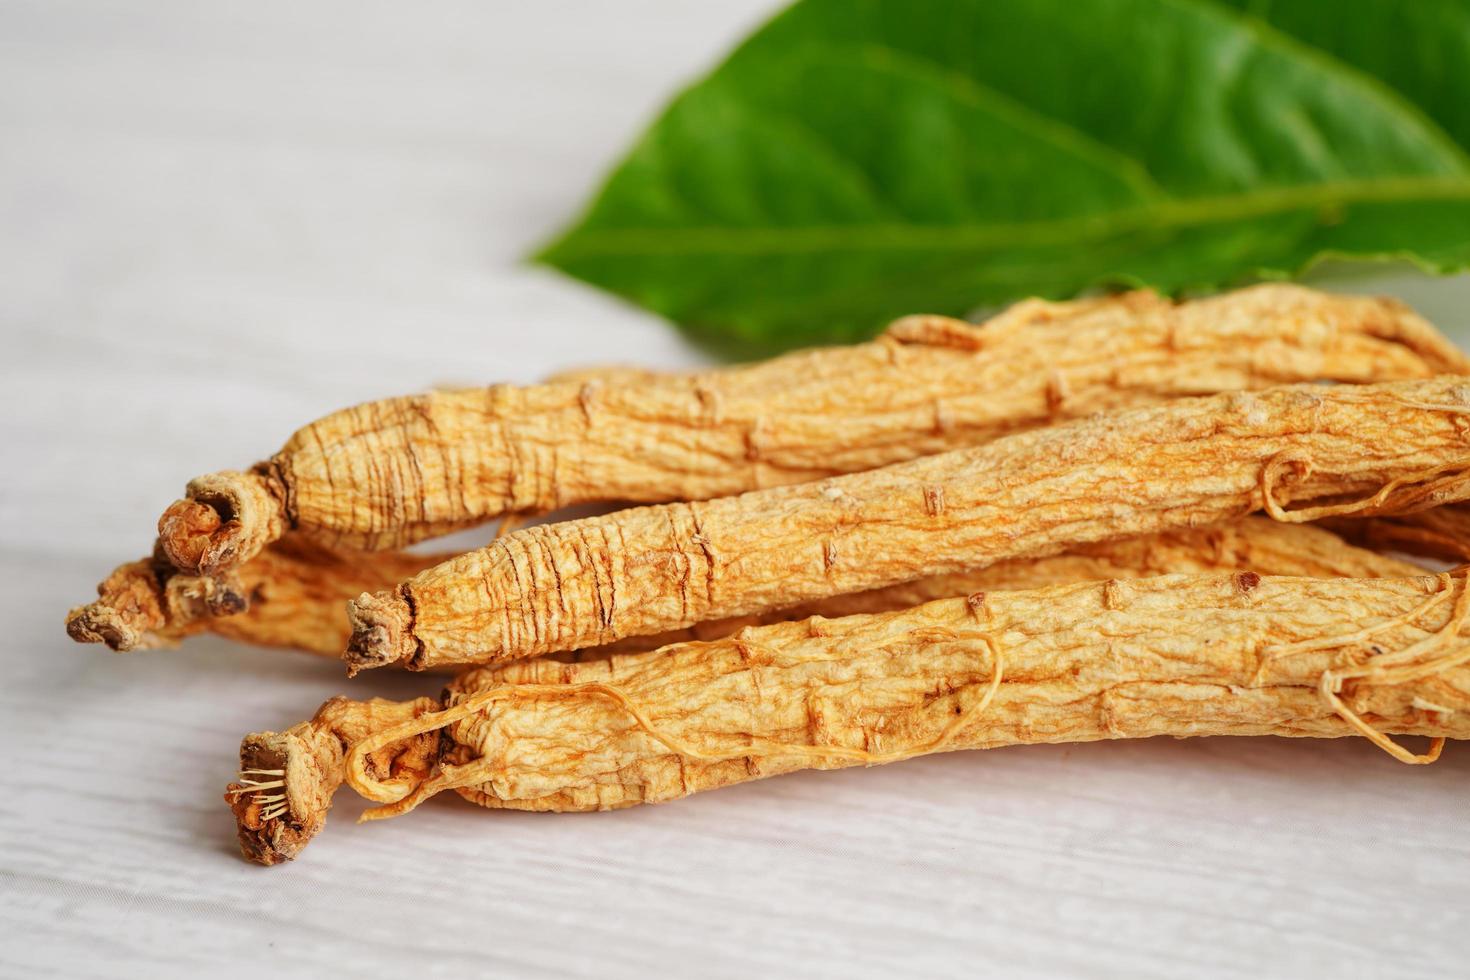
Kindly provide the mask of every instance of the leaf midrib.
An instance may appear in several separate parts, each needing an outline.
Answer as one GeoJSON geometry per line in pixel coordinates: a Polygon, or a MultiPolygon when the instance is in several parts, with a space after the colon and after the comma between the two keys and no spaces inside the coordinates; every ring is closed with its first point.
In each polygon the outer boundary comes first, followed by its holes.
{"type": "Polygon", "coordinates": [[[1191,198],[1164,198],[1135,207],[1050,221],[930,225],[910,223],[803,225],[774,227],[691,226],[669,227],[581,228],[573,240],[562,240],[549,251],[560,259],[610,254],[667,254],[695,251],[706,254],[799,253],[825,251],[882,250],[926,250],[938,248],[1044,245],[1097,239],[1131,231],[1206,225],[1314,209],[1330,209],[1358,204],[1401,203],[1429,200],[1470,200],[1470,176],[1383,177],[1379,178],[1259,189],[1241,193],[1191,198]]]}
{"type": "MultiPolygon", "coordinates": [[[[1066,218],[1024,222],[963,222],[939,225],[898,222],[750,227],[716,225],[668,227],[582,228],[546,249],[541,258],[628,254],[656,255],[695,251],[704,254],[797,254],[827,251],[884,250],[893,251],[1063,244],[1070,240],[1084,242],[1140,230],[1176,228],[1367,203],[1411,202],[1417,200],[1470,200],[1470,170],[1462,175],[1396,176],[1261,188],[1236,194],[1183,198],[1164,192],[1140,160],[1118,154],[1066,122],[1037,112],[987,85],[910,53],[872,42],[857,47],[886,54],[897,63],[924,64],[956,90],[959,99],[980,94],[1007,107],[1018,123],[1027,117],[1093,149],[1102,162],[1124,180],[1143,178],[1145,192],[1155,195],[1133,207],[1066,218]]],[[[1348,78],[1367,95],[1410,117],[1454,159],[1470,163],[1470,155],[1414,103],[1380,80],[1261,21],[1226,10],[1211,0],[1170,0],[1239,24],[1257,44],[1282,48],[1330,73],[1348,78]]],[[[793,125],[796,121],[778,116],[782,124],[793,125]]]]}

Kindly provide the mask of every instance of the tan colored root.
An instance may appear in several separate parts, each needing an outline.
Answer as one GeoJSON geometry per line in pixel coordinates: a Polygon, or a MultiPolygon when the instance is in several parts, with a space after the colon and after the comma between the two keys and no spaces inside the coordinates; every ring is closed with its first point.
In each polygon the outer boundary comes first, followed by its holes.
{"type": "Polygon", "coordinates": [[[186,497],[172,504],[159,519],[159,546],[175,567],[197,575],[213,575],[249,560],[287,531],[286,487],[272,467],[264,463],[248,473],[228,471],[200,476],[187,484],[186,497]]]}
{"type": "Polygon", "coordinates": [[[1470,562],[1470,508],[1462,506],[1445,506],[1401,516],[1367,521],[1332,519],[1327,522],[1334,532],[1368,548],[1386,551],[1395,551],[1457,563],[1470,562]]]}
{"type": "MultiPolygon", "coordinates": [[[[708,622],[652,636],[632,637],[563,658],[570,663],[612,653],[640,652],[679,642],[715,639],[733,634],[741,628],[818,616],[831,617],[901,610],[933,600],[999,590],[1020,590],[1087,581],[1135,578],[1166,574],[1241,570],[1264,575],[1322,577],[1398,577],[1424,573],[1418,566],[1345,543],[1339,536],[1310,525],[1284,524],[1253,516],[1218,525],[1169,531],[1137,538],[1082,545],[1056,556],[1003,561],[977,570],[937,576],[863,592],[830,597],[771,612],[708,622]]],[[[1348,522],[1352,524],[1376,525],[1387,520],[1378,518],[1348,522]]]]}
{"type": "MultiPolygon", "coordinates": [[[[403,703],[380,699],[358,702],[337,697],[325,703],[312,719],[284,731],[247,734],[240,747],[240,773],[224,795],[235,816],[242,855],[255,862],[269,866],[291,859],[323,828],[334,792],[342,782],[345,747],[360,743],[380,731],[406,723],[439,706],[429,697],[403,703]]],[[[364,771],[387,780],[411,772],[419,779],[428,779],[439,750],[437,734],[400,740],[359,760],[364,771]]]]}
{"type": "Polygon", "coordinates": [[[1470,406],[1470,385],[1457,377],[1350,387],[1293,386],[1254,393],[1234,393],[1106,414],[869,472],[709,501],[636,508],[600,517],[526,529],[421,573],[395,589],[361,597],[349,605],[354,631],[345,656],[351,670],[402,662],[417,669],[454,662],[491,663],[645,635],[1020,558],[1055,554],[1080,545],[1225,521],[1268,506],[1286,517],[1287,506],[1339,506],[1361,516],[1413,511],[1470,497],[1470,423],[1463,412],[1438,406],[1470,406]]]}
{"type": "Polygon", "coordinates": [[[937,601],[907,611],[750,628],[724,640],[680,645],[588,664],[529,663],[468,671],[451,684],[445,706],[348,747],[347,783],[380,806],[367,819],[400,813],[448,787],[484,806],[534,810],[598,810],[673,799],[700,791],[799,769],[874,764],[945,749],[1156,736],[1259,735],[1331,737],[1361,733],[1406,762],[1430,762],[1440,745],[1418,756],[1389,741],[1388,734],[1470,739],[1470,642],[1461,635],[1470,606],[1463,575],[1360,580],[1262,577],[1242,572],[1098,582],[937,601]],[[433,775],[383,779],[364,763],[371,754],[434,731],[441,732],[441,757],[433,775]]]}
{"type": "Polygon", "coordinates": [[[534,386],[444,391],[371,403],[330,415],[298,431],[272,459],[247,473],[224,472],[195,480],[159,524],[169,560],[185,571],[213,573],[241,563],[291,526],[328,542],[366,549],[392,548],[518,511],[548,512],[580,502],[701,500],[863,470],[992,440],[1004,434],[1106,410],[1190,395],[1317,379],[1363,382],[1470,371],[1470,362],[1423,320],[1393,301],[1327,295],[1292,285],[1269,285],[1179,305],[1145,292],[1059,305],[1026,301],[980,327],[940,317],[909,317],[872,343],[793,354],[757,365],[662,377],[633,373],[534,386]]]}
{"type": "Polygon", "coordinates": [[[67,631],[77,642],[104,643],[118,652],[173,646],[188,636],[207,631],[252,644],[291,648],[337,658],[351,633],[344,602],[366,591],[390,587],[403,578],[451,557],[394,552],[356,553],[327,548],[292,533],[275,542],[234,571],[212,576],[191,576],[179,572],[160,556],[122,565],[98,586],[98,599],[67,614],[67,631]]]}
{"type": "Polygon", "coordinates": [[[249,588],[234,572],[213,576],[181,576],[164,557],[158,555],[121,565],[97,586],[98,600],[70,610],[65,621],[68,634],[79,643],[104,643],[119,652],[176,645],[181,638],[204,629],[213,618],[239,613],[249,607],[249,588]]]}
{"type": "MultiPolygon", "coordinates": [[[[350,632],[344,603],[366,590],[385,588],[448,557],[386,552],[347,552],[324,548],[293,534],[274,543],[234,573],[212,577],[183,575],[162,559],[145,560],[122,566],[98,587],[99,600],[70,611],[67,630],[78,642],[102,642],[119,651],[173,646],[189,635],[207,631],[252,644],[293,649],[339,659],[350,632]]],[[[726,636],[742,627],[816,615],[834,616],[901,609],[935,599],[1001,588],[1031,588],[1093,579],[1130,578],[1156,574],[1240,569],[1275,575],[1382,577],[1415,574],[1416,567],[1346,544],[1336,536],[1316,528],[1285,525],[1254,517],[1220,526],[1169,532],[1144,538],[1088,545],[1061,556],[1003,562],[988,568],[815,601],[799,607],[705,623],[651,637],[632,637],[609,645],[557,656],[570,662],[658,647],[675,642],[726,636]]],[[[1375,526],[1379,519],[1350,523],[1375,526]]]]}

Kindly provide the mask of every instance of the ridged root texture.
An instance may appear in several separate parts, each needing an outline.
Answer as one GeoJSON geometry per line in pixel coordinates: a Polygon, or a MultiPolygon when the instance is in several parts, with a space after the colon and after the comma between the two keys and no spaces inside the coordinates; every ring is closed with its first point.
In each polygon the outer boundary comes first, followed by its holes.
{"type": "MultiPolygon", "coordinates": [[[[875,342],[792,354],[758,364],[666,377],[624,372],[550,384],[432,392],[377,401],[337,411],[304,427],[252,475],[269,480],[293,527],[331,545],[373,550],[391,549],[516,512],[546,513],[570,505],[612,501],[643,503],[710,499],[880,467],[1095,413],[1193,395],[1318,380],[1357,383],[1470,371],[1470,362],[1421,318],[1392,301],[1328,295],[1297,286],[1268,285],[1180,304],[1143,292],[1064,304],[1025,301],[980,326],[934,315],[904,318],[875,342]]],[[[170,555],[186,571],[210,570],[246,560],[268,535],[244,508],[232,473],[203,479],[165,518],[170,555]]]]}
{"type": "Polygon", "coordinates": [[[1297,386],[1173,401],[1005,437],[990,444],[827,480],[706,501],[633,508],[598,517],[530,528],[422,572],[395,588],[349,606],[355,630],[344,659],[359,669],[396,661],[417,669],[455,663],[493,663],[647,635],[1012,560],[1058,554],[1083,545],[1221,522],[1263,509],[1282,522],[1413,512],[1470,497],[1470,385],[1461,378],[1360,386],[1297,386]]]}
{"type": "Polygon", "coordinates": [[[948,749],[1154,736],[1263,735],[1330,737],[1361,734],[1404,762],[1422,764],[1437,758],[1445,738],[1470,738],[1470,644],[1463,635],[1470,604],[1464,574],[1373,580],[1270,578],[1242,573],[1100,582],[940,601],[902,612],[754,627],[725,640],[680,645],[592,664],[533,662],[467,672],[451,685],[445,706],[347,747],[346,780],[358,793],[382,805],[364,819],[398,815],[446,788],[485,806],[535,810],[598,810],[659,801],[792,770],[875,764],[948,749]],[[368,762],[373,753],[434,731],[441,734],[440,760],[430,776],[384,779],[368,762]],[[1430,749],[1415,754],[1390,736],[1427,735],[1430,749]]]}
{"type": "Polygon", "coordinates": [[[161,555],[119,566],[98,587],[98,599],[69,611],[67,633],[79,643],[104,643],[116,651],[173,646],[192,634],[208,631],[255,645],[292,648],[337,659],[350,636],[345,603],[365,590],[384,588],[452,556],[385,552],[352,552],[324,547],[299,534],[289,533],[237,568],[213,575],[191,575],[180,571],[161,555]]]}

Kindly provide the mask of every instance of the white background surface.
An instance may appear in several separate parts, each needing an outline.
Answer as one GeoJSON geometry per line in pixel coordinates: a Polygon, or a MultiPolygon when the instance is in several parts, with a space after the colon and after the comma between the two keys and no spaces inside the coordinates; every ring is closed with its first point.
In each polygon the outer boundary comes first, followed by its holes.
{"type": "MultiPolygon", "coordinates": [[[[1470,746],[1425,769],[1403,767],[1360,742],[1193,741],[1008,749],[747,785],[661,807],[569,816],[485,812],[446,797],[399,821],[355,827],[360,804],[344,791],[325,831],[295,864],[266,870],[240,861],[221,794],[243,732],[290,726],[347,685],[335,664],[199,639],[179,651],[118,656],[67,641],[61,619],[112,566],[147,551],[157,514],[193,474],[248,463],[274,450],[297,424],[358,400],[449,382],[529,381],[571,364],[619,361],[675,366],[698,360],[664,324],[517,260],[572,214],[599,175],[668,94],[762,16],[766,3],[592,2],[381,4],[172,0],[128,4],[0,0],[0,536],[3,789],[0,793],[0,972],[6,976],[635,975],[804,975],[1451,976],[1466,970],[1470,910],[1470,746]]],[[[1467,283],[1378,276],[1369,286],[1401,293],[1463,338],[1470,335],[1467,283]]],[[[412,696],[436,682],[374,674],[352,684],[353,693],[412,696]]]]}

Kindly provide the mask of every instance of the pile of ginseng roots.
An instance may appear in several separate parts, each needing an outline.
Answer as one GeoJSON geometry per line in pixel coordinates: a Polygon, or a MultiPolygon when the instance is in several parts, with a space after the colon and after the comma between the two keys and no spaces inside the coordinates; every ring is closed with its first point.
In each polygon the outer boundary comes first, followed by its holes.
{"type": "Polygon", "coordinates": [[[161,517],[153,554],[117,568],[66,622],[71,637],[122,651],[172,646],[200,631],[343,659],[349,675],[381,667],[448,672],[412,701],[334,698],[293,729],[246,735],[228,799],[245,856],[268,865],[292,858],[320,829],[342,781],[376,804],[366,818],[398,815],[447,788],[484,807],[561,811],[628,807],[791,771],[879,764],[946,750],[1164,735],[1360,736],[1406,763],[1432,763],[1448,739],[1470,737],[1470,591],[1463,570],[1470,526],[1470,359],[1401,303],[1272,284],[1181,304],[1143,292],[1065,303],[1025,302],[980,325],[932,315],[903,318],[872,343],[795,353],[762,363],[676,375],[619,367],[570,373],[538,385],[433,392],[358,405],[308,424],[262,464],[196,478],[161,517]],[[499,521],[488,546],[457,555],[407,552],[414,542],[499,521]],[[526,521],[589,503],[607,507],[601,516],[528,525],[526,521]]]}

